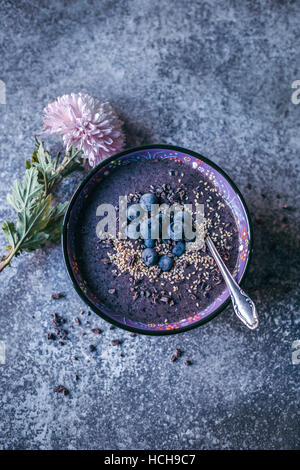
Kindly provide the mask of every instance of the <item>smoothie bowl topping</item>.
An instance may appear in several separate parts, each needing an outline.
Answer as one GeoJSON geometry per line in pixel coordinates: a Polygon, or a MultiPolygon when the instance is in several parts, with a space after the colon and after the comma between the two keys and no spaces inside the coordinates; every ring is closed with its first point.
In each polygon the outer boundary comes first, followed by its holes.
{"type": "MultiPolygon", "coordinates": [[[[127,220],[122,227],[128,239],[113,238],[101,240],[107,252],[107,257],[101,258],[104,264],[110,263],[113,274],[119,277],[129,273],[130,291],[133,301],[145,297],[152,303],[163,302],[171,307],[181,300],[182,295],[178,288],[179,284],[187,280],[189,297],[193,300],[197,299],[196,306],[200,306],[201,298],[208,298],[212,286],[222,284],[222,278],[213,259],[207,252],[203,237],[199,237],[198,244],[195,243],[196,234],[189,238],[186,235],[189,221],[193,227],[192,212],[186,213],[183,209],[183,204],[188,200],[183,184],[176,181],[172,184],[165,184],[157,188],[150,187],[149,192],[141,196],[139,192],[127,195],[127,220]],[[157,213],[152,208],[159,204],[166,211],[157,213]],[[146,212],[141,218],[141,223],[131,224],[141,215],[143,208],[146,212]],[[171,214],[168,209],[172,207],[176,207],[177,211],[171,214]],[[173,206],[176,199],[177,205],[173,206]]],[[[200,180],[197,189],[193,190],[193,205],[197,206],[199,200],[206,201],[204,205],[206,212],[210,215],[214,210],[214,217],[203,218],[201,227],[203,236],[209,230],[214,241],[223,255],[224,259],[229,259],[236,228],[227,222],[221,221],[220,211],[225,208],[217,189],[200,180]]],[[[180,173],[181,179],[184,178],[184,173],[180,173]]]]}

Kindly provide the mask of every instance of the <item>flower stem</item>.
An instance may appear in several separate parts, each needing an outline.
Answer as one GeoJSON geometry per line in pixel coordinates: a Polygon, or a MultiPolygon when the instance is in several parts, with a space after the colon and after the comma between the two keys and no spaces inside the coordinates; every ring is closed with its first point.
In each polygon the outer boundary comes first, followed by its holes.
{"type": "Polygon", "coordinates": [[[16,249],[11,249],[9,253],[4,257],[0,263],[0,272],[7,266],[10,264],[11,259],[15,256],[19,249],[19,244],[14,248],[16,249]]]}

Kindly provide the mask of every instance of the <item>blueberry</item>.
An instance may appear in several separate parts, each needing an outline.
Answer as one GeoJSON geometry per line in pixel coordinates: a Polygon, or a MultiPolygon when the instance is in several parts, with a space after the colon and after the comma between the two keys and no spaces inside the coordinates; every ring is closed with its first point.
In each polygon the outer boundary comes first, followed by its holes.
{"type": "Polygon", "coordinates": [[[190,238],[186,236],[184,236],[184,240],[187,242],[194,242],[196,238],[196,236],[192,236],[192,238],[190,238]]]}
{"type": "Polygon", "coordinates": [[[142,208],[147,211],[150,212],[151,210],[151,206],[152,204],[156,204],[158,203],[158,199],[155,194],[149,193],[145,193],[147,194],[142,195],[139,202],[142,208]]]}
{"type": "Polygon", "coordinates": [[[155,221],[158,221],[159,225],[159,236],[160,238],[168,236],[168,226],[169,220],[167,216],[164,214],[160,213],[155,216],[155,221]]]}
{"type": "Polygon", "coordinates": [[[177,228],[172,231],[176,231],[176,235],[181,233],[180,232],[180,227],[182,227],[182,234],[184,234],[184,236],[179,238],[172,238],[172,236],[170,237],[174,240],[178,240],[183,238],[186,242],[191,242],[195,240],[195,235],[192,235],[192,237],[185,236],[185,232],[189,233],[189,232],[193,226],[191,213],[182,211],[179,211],[174,214],[174,225],[177,228]]]}
{"type": "Polygon", "coordinates": [[[155,215],[155,219],[157,219],[161,224],[166,218],[166,217],[163,213],[159,212],[159,213],[155,215]]]}
{"type": "Polygon", "coordinates": [[[184,211],[176,211],[174,214],[174,222],[179,223],[181,222],[185,224],[190,223],[191,225],[192,221],[192,214],[189,212],[182,210],[184,211]]]}
{"type": "Polygon", "coordinates": [[[174,247],[173,246],[172,253],[175,255],[179,257],[185,252],[185,242],[181,241],[178,241],[174,247]]]}
{"type": "Polygon", "coordinates": [[[142,238],[146,239],[150,239],[151,237],[151,219],[146,219],[141,222],[140,230],[142,238]]]}
{"type": "Polygon", "coordinates": [[[168,256],[169,255],[162,255],[159,260],[158,265],[162,271],[170,271],[173,266],[174,262],[173,258],[168,256]]]}
{"type": "Polygon", "coordinates": [[[137,204],[136,204],[129,206],[127,209],[127,218],[131,221],[135,220],[140,214],[141,213],[139,209],[139,205],[137,204]]]}
{"type": "Polygon", "coordinates": [[[149,248],[153,248],[155,245],[155,240],[149,239],[145,239],[144,242],[145,247],[149,248]]]}
{"type": "Polygon", "coordinates": [[[142,221],[140,230],[142,238],[147,239],[151,239],[151,238],[155,239],[159,237],[159,223],[157,220],[153,219],[146,219],[142,221]]]}
{"type": "Polygon", "coordinates": [[[171,239],[176,241],[178,240],[182,240],[183,227],[181,222],[179,223],[172,222],[169,227],[168,232],[171,239]]]}
{"type": "Polygon", "coordinates": [[[142,253],[142,258],[145,264],[149,267],[153,266],[157,263],[158,259],[158,255],[155,250],[154,250],[151,248],[145,248],[142,253]]]}
{"type": "Polygon", "coordinates": [[[140,226],[139,224],[137,225],[133,223],[130,223],[126,228],[126,233],[127,237],[131,239],[135,239],[135,240],[139,238],[140,232],[140,226]]]}
{"type": "Polygon", "coordinates": [[[194,242],[196,238],[195,232],[192,226],[192,232],[190,226],[185,226],[184,229],[184,240],[187,242],[194,242]],[[188,236],[189,235],[191,236],[188,236]]]}

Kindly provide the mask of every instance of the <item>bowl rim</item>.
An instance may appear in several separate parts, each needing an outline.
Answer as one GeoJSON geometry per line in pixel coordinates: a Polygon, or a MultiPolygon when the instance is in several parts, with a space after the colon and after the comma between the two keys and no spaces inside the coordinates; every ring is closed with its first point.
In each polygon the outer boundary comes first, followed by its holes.
{"type": "Polygon", "coordinates": [[[70,263],[67,250],[67,242],[68,224],[71,211],[81,191],[91,177],[101,168],[110,162],[119,158],[124,155],[144,150],[155,149],[163,149],[176,151],[181,153],[185,153],[201,160],[209,165],[222,175],[232,187],[240,199],[245,213],[249,229],[249,239],[248,252],[245,267],[239,282],[241,284],[248,270],[249,264],[252,257],[253,243],[253,230],[252,223],[248,207],[240,191],[236,185],[223,169],[209,159],[196,152],[182,147],[165,144],[152,144],[142,146],[132,147],[115,154],[101,162],[89,172],[77,187],[71,198],[66,212],[64,217],[61,242],[64,261],[69,276],[76,291],[80,297],[89,307],[89,308],[106,321],[115,326],[134,333],[152,336],[163,336],[182,333],[198,327],[210,321],[222,312],[230,304],[230,297],[212,313],[206,317],[183,327],[166,330],[146,330],[119,323],[105,314],[88,299],[76,281],[70,263]]]}

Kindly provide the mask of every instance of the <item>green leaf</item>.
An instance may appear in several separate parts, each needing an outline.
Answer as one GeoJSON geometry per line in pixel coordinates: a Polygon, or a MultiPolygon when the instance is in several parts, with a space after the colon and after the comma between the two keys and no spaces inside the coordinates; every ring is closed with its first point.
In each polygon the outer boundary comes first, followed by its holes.
{"type": "Polygon", "coordinates": [[[18,235],[14,223],[8,221],[4,221],[2,225],[2,229],[8,241],[11,248],[12,249],[14,249],[16,246],[18,242],[18,235]]]}
{"type": "Polygon", "coordinates": [[[33,236],[36,232],[41,231],[47,226],[51,217],[51,195],[49,195],[45,198],[40,198],[36,204],[31,211],[26,210],[19,214],[17,229],[19,233],[22,232],[22,239],[26,240],[33,236]]]}
{"type": "Polygon", "coordinates": [[[40,195],[43,190],[43,186],[39,184],[38,179],[38,173],[35,168],[31,168],[26,170],[22,182],[15,180],[12,187],[12,192],[7,195],[7,200],[18,213],[19,213],[25,210],[25,208],[30,208],[32,204],[34,204],[36,198],[40,195]]]}
{"type": "Polygon", "coordinates": [[[4,257],[0,263],[0,272],[9,264],[13,256],[17,256],[23,251],[32,251],[43,247],[47,241],[59,242],[61,234],[63,217],[69,202],[60,203],[54,206],[50,192],[53,186],[72,173],[77,170],[82,169],[82,152],[72,147],[69,152],[66,152],[61,162],[59,152],[53,162],[51,155],[45,148],[43,143],[35,139],[36,143],[36,148],[33,152],[31,162],[27,160],[25,174],[22,181],[14,180],[11,191],[7,196],[8,203],[17,211],[17,220],[16,224],[6,221],[2,225],[3,232],[9,243],[9,253],[4,257]]]}
{"type": "Polygon", "coordinates": [[[50,241],[54,243],[58,243],[60,241],[62,230],[62,223],[65,212],[68,205],[68,201],[63,203],[59,203],[56,207],[52,208],[52,210],[50,220],[45,229],[45,233],[47,233],[50,241]]]}
{"type": "Polygon", "coordinates": [[[43,248],[49,237],[48,237],[47,233],[43,232],[37,232],[35,234],[22,244],[22,250],[29,252],[33,251],[37,249],[43,248]]]}
{"type": "Polygon", "coordinates": [[[45,186],[44,187],[45,193],[47,193],[49,188],[50,183],[57,177],[55,167],[50,154],[45,148],[43,143],[37,141],[38,148],[34,150],[32,157],[32,166],[37,169],[38,173],[38,181],[45,186]]]}
{"type": "Polygon", "coordinates": [[[82,170],[82,158],[83,152],[73,147],[71,147],[71,149],[67,152],[66,153],[58,169],[59,172],[62,177],[66,177],[68,176],[75,171],[82,170]]]}

